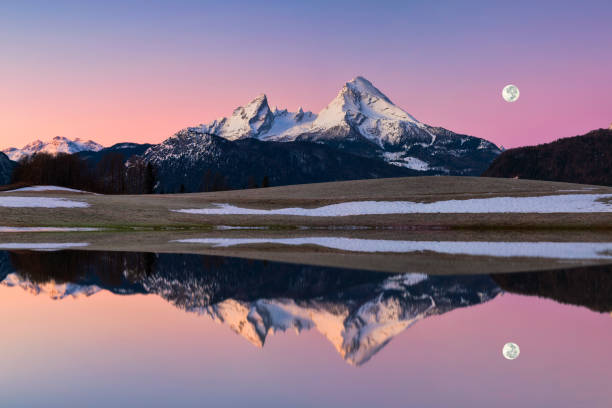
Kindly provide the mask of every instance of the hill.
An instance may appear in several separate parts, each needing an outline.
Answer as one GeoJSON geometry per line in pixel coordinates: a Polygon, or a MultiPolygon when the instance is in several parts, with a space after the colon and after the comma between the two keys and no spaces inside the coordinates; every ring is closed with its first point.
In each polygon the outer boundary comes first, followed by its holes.
{"type": "Polygon", "coordinates": [[[0,152],[0,185],[4,185],[11,182],[12,175],[15,163],[10,160],[4,153],[0,152]]]}
{"type": "Polygon", "coordinates": [[[481,176],[487,177],[500,177],[569,182],[598,185],[612,186],[612,129],[598,129],[584,135],[560,139],[551,143],[507,150],[495,159],[490,166],[481,176]]]}

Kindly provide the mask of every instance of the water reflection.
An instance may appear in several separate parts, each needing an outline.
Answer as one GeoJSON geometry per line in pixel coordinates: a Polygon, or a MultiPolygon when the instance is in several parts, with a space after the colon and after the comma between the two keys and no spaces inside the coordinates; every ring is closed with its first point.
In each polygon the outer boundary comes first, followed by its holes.
{"type": "Polygon", "coordinates": [[[491,275],[496,283],[505,291],[514,293],[548,298],[564,304],[580,305],[597,312],[612,312],[612,265],[594,266],[563,269],[551,271],[531,272],[516,274],[509,273],[491,275]]]}
{"type": "Polygon", "coordinates": [[[413,273],[390,275],[376,272],[199,255],[76,251],[47,252],[3,251],[0,255],[0,280],[3,285],[23,288],[34,294],[45,294],[54,298],[90,296],[104,289],[118,295],[143,294],[156,294],[184,311],[208,316],[226,325],[256,346],[263,347],[267,336],[275,331],[315,329],[322,333],[349,364],[359,365],[365,363],[398,334],[420,320],[459,308],[487,302],[504,291],[548,297],[561,302],[587,306],[594,311],[611,311],[612,273],[609,266],[531,273],[490,275],[442,276],[413,273]]]}

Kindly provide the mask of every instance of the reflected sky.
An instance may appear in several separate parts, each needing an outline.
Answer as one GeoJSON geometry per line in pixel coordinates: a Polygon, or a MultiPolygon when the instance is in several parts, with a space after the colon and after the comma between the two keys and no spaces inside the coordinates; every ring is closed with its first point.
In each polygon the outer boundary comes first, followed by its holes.
{"type": "MultiPolygon", "coordinates": [[[[5,311],[0,317],[4,330],[0,343],[4,353],[0,375],[2,406],[130,406],[365,406],[545,406],[605,406],[612,396],[608,386],[612,327],[609,304],[610,270],[606,266],[542,273],[441,277],[413,274],[391,276],[379,273],[192,255],[66,252],[46,253],[0,252],[0,303],[5,311]],[[314,317],[316,313],[343,317],[343,330],[374,327],[392,336],[365,361],[358,361],[359,354],[342,354],[314,317]],[[228,322],[228,315],[214,315],[219,305],[242,305],[252,314],[242,324],[257,329],[257,323],[285,324],[287,331],[268,330],[264,347],[256,347],[228,322]],[[503,359],[500,348],[509,340],[521,346],[521,356],[513,362],[503,359]],[[25,291],[13,286],[30,282],[25,291]],[[510,291],[555,299],[515,294],[510,291]]],[[[379,337],[347,337],[368,341],[379,337]]],[[[330,319],[322,321],[332,326],[338,321],[330,319]]]]}

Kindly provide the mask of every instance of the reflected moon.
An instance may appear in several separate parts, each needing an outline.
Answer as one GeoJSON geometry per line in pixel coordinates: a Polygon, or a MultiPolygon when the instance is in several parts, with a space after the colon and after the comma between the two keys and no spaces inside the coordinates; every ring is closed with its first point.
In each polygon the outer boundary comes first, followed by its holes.
{"type": "Polygon", "coordinates": [[[509,360],[513,360],[517,358],[518,357],[520,353],[520,349],[518,345],[515,343],[509,342],[504,345],[504,346],[502,350],[502,353],[505,358],[509,360]]]}
{"type": "Polygon", "coordinates": [[[510,102],[514,102],[519,99],[520,93],[518,87],[512,84],[509,84],[504,87],[502,91],[502,96],[505,101],[510,102]]]}

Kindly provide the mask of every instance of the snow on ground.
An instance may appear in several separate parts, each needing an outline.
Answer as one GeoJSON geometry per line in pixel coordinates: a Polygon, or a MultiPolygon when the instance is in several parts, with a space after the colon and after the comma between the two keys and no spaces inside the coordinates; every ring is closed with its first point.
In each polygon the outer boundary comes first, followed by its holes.
{"type": "Polygon", "coordinates": [[[612,194],[578,194],[576,195],[558,195],[538,197],[501,197],[477,199],[439,201],[430,203],[419,203],[407,201],[361,201],[340,203],[311,209],[297,208],[287,208],[270,210],[242,208],[227,204],[215,204],[217,208],[191,209],[182,209],[173,211],[192,214],[270,215],[317,216],[341,216],[364,215],[417,213],[579,213],[612,212],[612,205],[597,200],[606,199],[612,199],[612,194]]]}
{"type": "Polygon", "coordinates": [[[12,227],[0,226],[0,233],[25,232],[85,232],[100,231],[99,228],[73,227],[12,227]]]}
{"type": "Polygon", "coordinates": [[[87,247],[90,243],[0,243],[0,250],[57,250],[71,248],[87,247]]]}
{"type": "Polygon", "coordinates": [[[398,161],[390,162],[388,163],[397,166],[404,167],[419,171],[425,171],[429,170],[429,164],[419,159],[412,157],[405,157],[402,161],[398,161]]]}
{"type": "Polygon", "coordinates": [[[68,192],[85,193],[89,192],[64,187],[45,185],[40,186],[35,186],[25,187],[13,190],[5,191],[8,192],[32,192],[53,191],[63,191],[68,192]]]}
{"type": "Polygon", "coordinates": [[[89,207],[88,203],[80,201],[69,200],[60,198],[40,197],[26,197],[4,196],[0,196],[0,207],[23,208],[84,208],[89,207]]]}
{"type": "Polygon", "coordinates": [[[216,230],[267,230],[271,228],[267,226],[234,226],[220,225],[213,228],[216,230]]]}
{"type": "Polygon", "coordinates": [[[503,257],[529,257],[567,259],[612,259],[612,243],[554,242],[491,242],[469,241],[404,241],[363,239],[331,237],[306,237],[302,238],[201,238],[177,240],[172,242],[206,244],[215,247],[226,247],[251,244],[276,244],[296,246],[303,245],[313,245],[340,250],[355,252],[379,252],[402,253],[429,251],[446,254],[503,257]]]}

